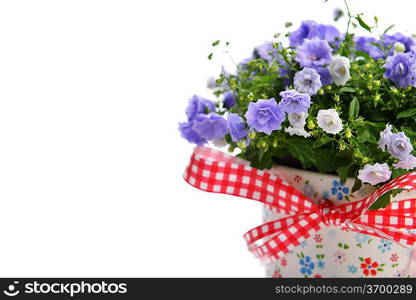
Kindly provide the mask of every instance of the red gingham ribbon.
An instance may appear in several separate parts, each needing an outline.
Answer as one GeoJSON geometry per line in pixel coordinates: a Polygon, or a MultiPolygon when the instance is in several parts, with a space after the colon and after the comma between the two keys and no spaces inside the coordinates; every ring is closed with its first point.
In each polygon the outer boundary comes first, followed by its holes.
{"type": "Polygon", "coordinates": [[[334,226],[395,241],[405,247],[413,246],[416,242],[416,234],[410,231],[416,227],[416,199],[409,199],[393,202],[383,209],[367,211],[369,207],[381,196],[388,191],[395,189],[416,190],[416,172],[410,172],[390,181],[367,197],[359,201],[334,206],[328,201],[320,205],[316,204],[294,188],[271,172],[250,167],[249,162],[206,147],[196,147],[184,175],[184,179],[191,185],[204,191],[232,195],[262,202],[289,216],[269,222],[248,231],[244,236],[249,249],[255,256],[264,261],[276,260],[292,250],[304,240],[320,230],[322,226],[334,226]]]}

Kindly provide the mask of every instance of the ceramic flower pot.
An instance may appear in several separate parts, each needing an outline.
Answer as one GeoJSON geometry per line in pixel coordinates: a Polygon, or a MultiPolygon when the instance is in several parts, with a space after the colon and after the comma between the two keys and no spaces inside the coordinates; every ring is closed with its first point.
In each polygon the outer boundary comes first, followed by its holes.
{"type": "MultiPolygon", "coordinates": [[[[306,240],[294,250],[276,261],[266,266],[266,273],[268,277],[416,277],[411,262],[415,252],[405,248],[391,241],[351,231],[346,231],[339,228],[330,226],[323,229],[313,236],[306,240]]],[[[330,201],[335,205],[362,199],[374,190],[373,186],[365,185],[359,190],[351,194],[351,189],[355,180],[349,178],[344,185],[339,180],[339,176],[323,174],[280,166],[276,166],[271,170],[274,172],[316,203],[323,201],[330,201]]],[[[264,206],[263,214],[264,220],[268,222],[284,216],[264,206]]],[[[409,192],[405,191],[393,198],[393,202],[406,198],[416,198],[416,192],[409,192]]]]}

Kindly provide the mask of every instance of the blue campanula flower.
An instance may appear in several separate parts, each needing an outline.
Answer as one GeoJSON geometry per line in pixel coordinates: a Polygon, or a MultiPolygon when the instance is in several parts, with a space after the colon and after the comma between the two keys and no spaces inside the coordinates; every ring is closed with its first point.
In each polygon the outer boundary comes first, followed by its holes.
{"type": "Polygon", "coordinates": [[[231,108],[235,106],[236,102],[232,91],[229,91],[224,94],[224,96],[223,103],[225,108],[231,108]]]}
{"type": "Polygon", "coordinates": [[[378,142],[380,148],[383,152],[387,150],[392,156],[401,160],[401,163],[397,163],[398,167],[402,166],[405,169],[413,169],[412,165],[415,165],[415,160],[411,154],[413,147],[410,140],[403,132],[395,133],[392,132],[392,125],[387,124],[385,129],[380,133],[380,138],[378,142]]]}
{"type": "Polygon", "coordinates": [[[261,99],[256,102],[250,102],[248,109],[245,115],[249,127],[255,129],[256,131],[265,133],[270,135],[272,131],[280,129],[282,123],[285,119],[285,115],[273,97],[267,100],[261,99]]]}
{"type": "Polygon", "coordinates": [[[292,113],[298,114],[305,113],[307,112],[311,104],[310,96],[307,94],[297,92],[299,91],[293,90],[286,90],[288,91],[283,91],[278,94],[282,97],[282,99],[279,104],[279,105],[284,112],[289,114],[292,113]]]}
{"type": "Polygon", "coordinates": [[[408,157],[413,150],[413,147],[411,143],[409,138],[402,132],[398,132],[400,133],[391,133],[387,144],[387,148],[390,154],[394,157],[400,159],[404,159],[408,157]]]}
{"type": "Polygon", "coordinates": [[[310,39],[317,36],[317,32],[316,28],[318,24],[314,21],[308,20],[304,20],[301,24],[299,28],[290,34],[289,39],[290,45],[291,47],[295,47],[301,45],[305,39],[310,39]]]}
{"type": "Polygon", "coordinates": [[[386,148],[390,141],[390,139],[392,132],[392,126],[391,124],[387,124],[385,129],[381,132],[380,133],[380,138],[378,142],[379,146],[379,147],[383,152],[387,149],[386,148]]]}
{"type": "Polygon", "coordinates": [[[290,34],[289,38],[290,46],[292,47],[296,47],[302,44],[305,39],[320,38],[318,39],[326,40],[330,43],[336,45],[340,43],[342,37],[340,31],[335,27],[331,25],[318,24],[316,21],[307,20],[302,22],[299,28],[290,34]]]}
{"type": "Polygon", "coordinates": [[[394,164],[392,165],[396,168],[399,168],[407,170],[411,170],[415,168],[416,168],[416,157],[410,154],[410,155],[405,158],[394,164]]]}
{"type": "Polygon", "coordinates": [[[312,67],[319,73],[320,77],[320,80],[323,86],[331,85],[333,82],[333,80],[330,74],[329,69],[328,67],[312,67]]]}
{"type": "Polygon", "coordinates": [[[321,40],[317,38],[311,39],[306,39],[302,45],[298,46],[296,50],[297,52],[295,59],[302,67],[318,67],[323,66],[330,63],[332,59],[332,55],[331,53],[332,49],[326,40],[321,40]]]}
{"type": "Polygon", "coordinates": [[[343,38],[341,33],[340,32],[335,26],[331,25],[329,25],[319,24],[317,28],[318,34],[318,38],[325,40],[329,43],[335,47],[339,46],[343,38]]]}
{"type": "MultiPolygon", "coordinates": [[[[394,45],[397,41],[405,46],[405,52],[409,52],[412,47],[412,46],[416,45],[415,40],[411,37],[410,37],[398,32],[394,33],[396,34],[390,35],[385,34],[383,37],[383,45],[387,48],[393,48],[394,45]]],[[[388,54],[392,54],[394,53],[394,49],[390,49],[390,53],[388,54]]]]}
{"type": "Polygon", "coordinates": [[[288,73],[287,64],[284,59],[284,57],[280,54],[278,52],[282,48],[280,44],[279,44],[278,48],[273,47],[273,42],[268,41],[256,47],[254,51],[254,57],[258,57],[263,59],[270,63],[273,61],[277,61],[280,67],[278,71],[278,74],[282,77],[286,76],[288,73]]]}
{"type": "Polygon", "coordinates": [[[194,95],[189,99],[189,103],[187,108],[186,109],[186,114],[188,118],[189,121],[194,119],[197,114],[205,114],[207,113],[215,110],[215,105],[213,101],[206,99],[196,95],[194,95]]]}
{"type": "Polygon", "coordinates": [[[385,54],[381,48],[373,44],[373,43],[378,44],[380,44],[380,41],[373,37],[359,36],[354,38],[355,46],[356,50],[361,51],[366,53],[375,60],[377,60],[385,57],[385,54]]]}
{"type": "Polygon", "coordinates": [[[398,53],[389,57],[385,65],[386,70],[384,74],[384,77],[392,81],[397,87],[402,88],[406,88],[409,86],[416,86],[416,61],[415,57],[411,54],[407,53],[398,53]]]}
{"type": "Polygon", "coordinates": [[[257,56],[269,62],[271,62],[274,58],[278,56],[278,49],[273,47],[273,43],[271,42],[264,42],[264,43],[260,45],[255,48],[255,56],[257,56]]]}
{"type": "Polygon", "coordinates": [[[367,164],[366,164],[363,169],[359,170],[358,175],[357,177],[364,183],[370,183],[371,185],[375,185],[379,183],[384,182],[389,180],[391,176],[391,172],[388,165],[385,163],[381,164],[377,163],[373,165],[367,164]]]}
{"type": "Polygon", "coordinates": [[[317,92],[322,86],[319,73],[314,69],[305,67],[305,68],[295,74],[294,81],[294,85],[297,91],[308,94],[310,96],[315,95],[317,92]]]}
{"type": "Polygon", "coordinates": [[[243,118],[238,115],[239,114],[230,113],[227,118],[229,133],[230,131],[231,139],[235,142],[237,142],[242,139],[246,137],[249,131],[247,125],[243,119],[243,118]]]}
{"type": "Polygon", "coordinates": [[[187,121],[189,122],[180,123],[179,126],[179,131],[181,132],[181,136],[187,140],[188,142],[197,144],[199,146],[204,144],[208,141],[207,140],[201,137],[192,127],[193,123],[192,121],[187,121]]]}
{"type": "Polygon", "coordinates": [[[214,140],[223,138],[227,134],[228,128],[227,121],[221,116],[215,113],[211,113],[206,115],[204,114],[199,114],[194,118],[192,128],[200,137],[209,140],[214,140]]]}

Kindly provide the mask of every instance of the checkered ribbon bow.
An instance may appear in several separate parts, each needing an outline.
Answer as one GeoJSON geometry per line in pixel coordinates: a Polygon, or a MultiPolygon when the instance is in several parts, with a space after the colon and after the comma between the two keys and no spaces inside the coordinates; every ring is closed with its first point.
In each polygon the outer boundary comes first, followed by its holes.
{"type": "Polygon", "coordinates": [[[344,229],[380,237],[394,241],[405,247],[413,246],[416,242],[416,234],[410,231],[416,227],[416,199],[409,199],[393,202],[383,209],[373,210],[367,210],[379,197],[390,190],[397,189],[416,190],[416,172],[411,172],[392,180],[364,199],[358,201],[335,206],[326,201],[322,204],[318,205],[271,172],[250,167],[249,162],[206,147],[196,147],[184,175],[185,180],[193,186],[204,191],[233,195],[259,201],[288,216],[262,225],[248,231],[244,236],[249,249],[257,257],[265,262],[277,259],[283,256],[324,226],[332,225],[344,229]]]}

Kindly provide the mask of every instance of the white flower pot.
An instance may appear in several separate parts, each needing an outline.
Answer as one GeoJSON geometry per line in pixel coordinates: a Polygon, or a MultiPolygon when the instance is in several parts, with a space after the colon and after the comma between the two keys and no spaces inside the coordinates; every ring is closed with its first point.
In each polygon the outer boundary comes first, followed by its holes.
{"type": "MultiPolygon", "coordinates": [[[[289,253],[284,257],[266,266],[267,277],[416,277],[412,272],[410,265],[413,252],[393,242],[379,238],[350,231],[345,231],[333,226],[324,228],[318,233],[305,241],[293,251],[289,253]]],[[[358,191],[350,194],[354,181],[350,177],[344,185],[340,184],[338,176],[323,174],[280,166],[276,166],[272,170],[314,202],[330,201],[335,205],[362,199],[374,190],[373,186],[365,185],[358,191]]],[[[284,216],[264,206],[263,215],[264,221],[268,222],[284,216]]],[[[416,198],[416,192],[409,192],[405,191],[395,197],[392,201],[399,201],[405,198],[416,198]]]]}

